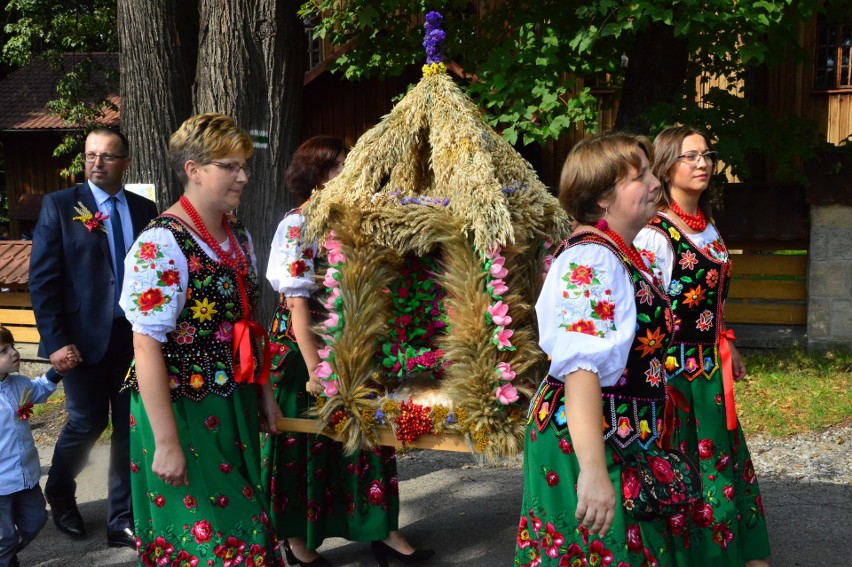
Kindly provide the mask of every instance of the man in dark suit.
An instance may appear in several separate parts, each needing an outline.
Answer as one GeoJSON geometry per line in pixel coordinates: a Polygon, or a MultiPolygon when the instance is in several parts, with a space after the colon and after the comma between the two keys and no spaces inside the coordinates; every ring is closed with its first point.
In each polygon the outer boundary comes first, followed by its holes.
{"type": "Polygon", "coordinates": [[[68,420],[58,438],[45,487],[45,493],[58,529],[75,538],[86,538],[86,529],[75,502],[76,477],[86,465],[91,448],[108,425],[111,410],[112,426],[108,488],[107,540],[111,547],[125,546],[135,548],[131,507],[129,447],[129,393],[120,390],[133,356],[131,328],[118,304],[123,274],[123,260],[134,239],[157,213],[154,202],[124,190],[121,179],[130,162],[126,137],[116,131],[98,128],[88,135],[85,145],[85,184],[46,195],[34,233],[29,276],[31,298],[41,339],[38,355],[49,358],[54,369],[63,374],[68,420]]]}

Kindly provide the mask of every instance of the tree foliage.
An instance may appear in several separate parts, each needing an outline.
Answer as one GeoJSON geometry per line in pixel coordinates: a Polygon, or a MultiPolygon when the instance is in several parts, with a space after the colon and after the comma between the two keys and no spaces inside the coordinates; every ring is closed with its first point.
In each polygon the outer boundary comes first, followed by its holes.
{"type": "MultiPolygon", "coordinates": [[[[112,0],[78,0],[71,2],[60,0],[9,0],[6,7],[7,22],[4,28],[6,39],[2,49],[2,61],[17,67],[24,67],[35,57],[47,60],[59,77],[56,87],[56,97],[48,105],[48,110],[62,118],[68,125],[82,128],[67,133],[53,155],[80,153],[84,132],[98,126],[104,111],[116,107],[107,97],[118,90],[118,73],[102,66],[97,61],[85,55],[94,52],[118,52],[118,42],[116,26],[116,2],[112,0]],[[82,57],[68,58],[73,53],[84,54],[82,57]]],[[[82,170],[82,158],[78,155],[65,175],[82,170]]]]}
{"type": "MultiPolygon", "coordinates": [[[[706,128],[716,139],[736,173],[747,174],[746,158],[757,151],[776,156],[779,163],[791,163],[793,153],[805,151],[813,140],[813,128],[788,116],[777,118],[753,108],[748,102],[749,75],[755,67],[801,56],[799,26],[822,9],[820,0],[760,0],[737,2],[729,0],[535,0],[478,3],[496,5],[484,10],[465,0],[346,0],[313,0],[302,5],[303,14],[321,19],[317,32],[337,45],[352,46],[334,65],[349,78],[399,73],[405,66],[423,61],[419,27],[423,14],[432,9],[444,12],[447,22],[446,55],[464,70],[463,86],[509,142],[540,143],[559,136],[569,125],[582,124],[594,130],[602,98],[594,88],[604,85],[622,97],[618,125],[649,134],[675,122],[687,122],[706,128]],[[659,34],[668,34],[673,42],[656,59],[641,63],[641,56],[659,34]],[[723,77],[729,88],[712,90],[700,104],[696,101],[696,85],[712,76],[723,77]],[[790,145],[790,138],[768,140],[764,129],[778,126],[801,143],[790,145]],[[656,89],[653,96],[644,96],[673,75],[675,88],[656,89]]],[[[848,0],[834,1],[849,6],[848,0]]]]}

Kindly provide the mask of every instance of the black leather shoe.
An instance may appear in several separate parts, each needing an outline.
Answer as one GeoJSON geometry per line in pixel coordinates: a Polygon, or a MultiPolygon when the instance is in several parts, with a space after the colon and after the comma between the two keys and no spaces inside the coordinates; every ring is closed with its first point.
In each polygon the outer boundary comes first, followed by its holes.
{"type": "Polygon", "coordinates": [[[60,531],[75,539],[82,539],[86,537],[86,531],[84,523],[73,497],[69,499],[60,499],[45,495],[50,505],[54,523],[60,531]]]}
{"type": "Polygon", "coordinates": [[[126,528],[119,531],[107,531],[107,541],[108,547],[114,548],[119,547],[127,547],[136,550],[136,540],[133,532],[130,528],[126,528]]]}
{"type": "Polygon", "coordinates": [[[414,564],[424,562],[430,559],[435,554],[434,550],[417,549],[412,553],[407,555],[403,554],[386,544],[381,540],[371,541],[371,548],[378,565],[378,567],[389,567],[389,558],[405,564],[414,564]]]}

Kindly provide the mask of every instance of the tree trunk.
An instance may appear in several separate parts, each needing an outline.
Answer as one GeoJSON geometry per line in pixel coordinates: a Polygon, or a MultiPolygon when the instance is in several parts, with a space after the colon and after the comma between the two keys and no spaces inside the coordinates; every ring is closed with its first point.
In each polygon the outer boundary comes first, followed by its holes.
{"type": "Polygon", "coordinates": [[[117,14],[121,59],[120,88],[122,129],[130,143],[132,161],[124,180],[129,183],[154,183],[157,189],[159,210],[163,210],[175,202],[183,191],[168,164],[167,147],[169,136],[191,113],[191,72],[186,65],[194,60],[196,41],[192,34],[192,28],[185,23],[196,20],[194,2],[181,0],[149,0],[145,2],[118,0],[117,14]]]}
{"type": "MultiPolygon", "coordinates": [[[[301,99],[306,53],[306,39],[304,29],[297,15],[298,3],[287,0],[258,0],[252,3],[241,0],[201,0],[200,11],[199,49],[194,98],[195,112],[220,112],[233,116],[239,125],[250,133],[255,144],[255,153],[251,160],[252,176],[237,214],[246,225],[253,238],[261,279],[265,273],[272,237],[283,214],[295,204],[284,188],[284,171],[298,143],[301,117],[301,99]]],[[[270,321],[278,297],[264,284],[256,318],[263,326],[270,321]]]]}
{"type": "Polygon", "coordinates": [[[648,134],[651,125],[645,113],[658,104],[671,103],[683,94],[689,55],[686,39],[675,38],[673,27],[660,23],[639,32],[629,56],[628,68],[621,94],[615,128],[640,134],[648,134]]]}

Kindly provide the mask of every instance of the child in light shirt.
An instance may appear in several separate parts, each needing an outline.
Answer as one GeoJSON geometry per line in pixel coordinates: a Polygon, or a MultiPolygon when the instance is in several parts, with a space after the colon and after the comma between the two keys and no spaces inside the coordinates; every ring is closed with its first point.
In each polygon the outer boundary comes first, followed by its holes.
{"type": "Polygon", "coordinates": [[[20,356],[14,345],[13,333],[0,325],[0,567],[14,567],[18,566],[17,553],[35,538],[47,520],[46,502],[39,484],[40,474],[40,463],[30,426],[33,404],[45,402],[55,390],[62,376],[51,368],[47,373],[31,380],[17,372],[20,366],[20,356]]]}

